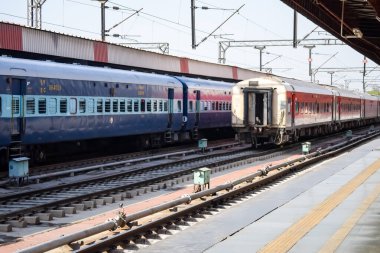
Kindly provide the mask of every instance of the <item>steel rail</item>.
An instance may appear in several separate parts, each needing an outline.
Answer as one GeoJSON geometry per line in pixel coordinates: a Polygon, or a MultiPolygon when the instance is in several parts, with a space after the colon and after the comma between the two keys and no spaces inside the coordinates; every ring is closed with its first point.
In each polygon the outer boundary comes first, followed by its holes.
{"type": "MultiPolygon", "coordinates": [[[[47,210],[50,208],[68,205],[70,203],[77,202],[91,198],[109,194],[110,193],[138,187],[144,186],[177,177],[191,173],[194,169],[199,168],[199,165],[195,165],[190,168],[185,168],[177,171],[138,182],[124,184],[114,187],[80,195],[52,201],[47,203],[8,212],[0,214],[0,221],[5,221],[25,215],[27,213],[35,213],[47,210]]],[[[86,179],[76,182],[64,185],[59,185],[45,189],[41,189],[28,192],[23,192],[11,195],[4,196],[0,198],[0,203],[14,199],[23,199],[27,196],[40,195],[42,194],[60,190],[71,187],[76,187],[91,184],[89,183],[103,182],[108,179],[117,178],[134,173],[148,172],[159,168],[197,161],[211,159],[218,157],[224,157],[244,151],[246,149],[224,152],[223,154],[214,154],[200,158],[198,157],[180,161],[174,161],[161,165],[155,165],[144,168],[137,168],[130,170],[127,172],[121,172],[106,176],[103,175],[90,180],[86,179]]],[[[269,150],[254,154],[250,151],[249,154],[231,158],[227,158],[222,161],[215,161],[206,163],[201,166],[213,167],[232,162],[254,157],[264,156],[274,152],[273,150],[269,150]]]]}
{"type": "MultiPolygon", "coordinates": [[[[128,238],[139,235],[166,222],[188,214],[211,204],[220,202],[251,190],[259,185],[263,185],[295,170],[298,170],[315,163],[327,157],[333,156],[368,140],[380,135],[380,131],[375,131],[365,136],[355,137],[346,141],[309,154],[299,158],[277,165],[268,167],[236,180],[218,186],[214,188],[189,195],[183,196],[180,198],[127,216],[123,218],[126,224],[136,220],[181,204],[187,203],[192,200],[215,194],[218,192],[227,190],[228,192],[222,195],[213,198],[202,203],[155,221],[145,225],[140,226],[139,228],[130,230],[111,237],[110,239],[88,245],[75,252],[92,252],[109,247],[120,241],[124,241],[128,238]],[[279,171],[275,175],[268,176],[263,179],[236,189],[233,187],[244,182],[249,182],[259,176],[265,176],[272,171],[279,171]]],[[[45,243],[20,251],[20,253],[36,253],[43,252],[86,238],[89,231],[86,230],[81,232],[65,236],[59,239],[45,243]]],[[[102,224],[90,230],[95,230],[106,225],[102,224]]],[[[102,230],[105,231],[110,228],[102,230]]]]}

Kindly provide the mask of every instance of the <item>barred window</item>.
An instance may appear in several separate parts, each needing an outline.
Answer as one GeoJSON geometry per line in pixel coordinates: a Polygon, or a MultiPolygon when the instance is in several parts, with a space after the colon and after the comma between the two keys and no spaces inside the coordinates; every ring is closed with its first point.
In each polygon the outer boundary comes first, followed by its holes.
{"type": "Polygon", "coordinates": [[[163,110],[163,102],[161,99],[159,102],[159,111],[162,112],[163,110]]]}
{"type": "Polygon", "coordinates": [[[118,112],[118,101],[119,100],[115,99],[113,101],[113,107],[112,111],[114,112],[118,112]]]}
{"type": "Polygon", "coordinates": [[[26,113],[29,114],[35,114],[35,99],[33,98],[28,98],[26,101],[26,113]]]}
{"type": "Polygon", "coordinates": [[[157,104],[158,106],[157,100],[154,100],[153,103],[153,111],[156,112],[157,110],[157,104]]]}
{"type": "Polygon", "coordinates": [[[60,99],[60,113],[67,113],[67,99],[60,99]]]}
{"type": "Polygon", "coordinates": [[[111,103],[110,99],[106,99],[105,102],[105,112],[108,113],[111,111],[111,103]]]}
{"type": "Polygon", "coordinates": [[[147,112],[151,112],[152,110],[152,101],[151,100],[147,100],[147,112]]]}
{"type": "Polygon", "coordinates": [[[85,113],[86,111],[86,100],[83,98],[82,97],[79,101],[79,112],[81,113],[85,113]]]}
{"type": "Polygon", "coordinates": [[[133,102],[133,111],[135,112],[139,112],[139,100],[137,99],[136,98],[133,102]]]}
{"type": "Polygon", "coordinates": [[[127,110],[128,112],[132,112],[132,101],[133,100],[129,99],[127,101],[127,110]]]}
{"type": "Polygon", "coordinates": [[[44,98],[40,98],[38,101],[38,113],[41,114],[46,114],[46,99],[44,98]]]}
{"type": "Polygon", "coordinates": [[[19,114],[20,112],[20,99],[17,97],[12,97],[12,114],[19,114]]]}
{"type": "Polygon", "coordinates": [[[102,99],[98,99],[97,102],[97,111],[98,113],[102,113],[103,111],[103,100],[102,99]]]}
{"type": "Polygon", "coordinates": [[[125,100],[120,100],[120,112],[125,112],[126,110],[126,105],[125,100]]]}

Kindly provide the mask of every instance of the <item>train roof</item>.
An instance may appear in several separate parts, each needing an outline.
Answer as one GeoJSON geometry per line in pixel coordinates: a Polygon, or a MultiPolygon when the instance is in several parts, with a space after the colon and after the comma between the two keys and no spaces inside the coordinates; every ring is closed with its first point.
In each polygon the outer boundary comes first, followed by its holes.
{"type": "Polygon", "coordinates": [[[212,89],[223,90],[227,89],[230,90],[234,84],[235,83],[230,83],[222,81],[207,80],[203,79],[196,78],[192,78],[181,76],[176,76],[176,78],[182,82],[184,84],[188,86],[188,88],[199,88],[199,87],[212,89]]]}
{"type": "Polygon", "coordinates": [[[138,72],[125,70],[97,67],[52,62],[20,59],[5,57],[0,57],[0,75],[13,76],[25,76],[34,77],[53,78],[77,80],[95,81],[110,82],[131,83],[137,84],[158,85],[166,84],[170,86],[177,86],[182,87],[182,84],[178,80],[173,77],[159,74],[138,72]]]}
{"type": "Polygon", "coordinates": [[[287,90],[293,90],[297,92],[312,93],[322,94],[327,95],[331,95],[332,93],[331,91],[327,89],[320,85],[313,83],[285,77],[278,77],[284,84],[287,90]],[[287,87],[290,86],[294,88],[287,87]]]}

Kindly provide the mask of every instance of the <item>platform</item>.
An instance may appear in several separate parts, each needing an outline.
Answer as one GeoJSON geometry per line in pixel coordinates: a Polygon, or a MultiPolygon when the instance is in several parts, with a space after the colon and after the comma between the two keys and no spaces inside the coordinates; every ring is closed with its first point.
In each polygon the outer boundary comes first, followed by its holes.
{"type": "Polygon", "coordinates": [[[380,246],[380,180],[380,140],[379,138],[334,158],[330,159],[290,180],[280,183],[261,193],[254,194],[252,198],[231,207],[181,232],[139,251],[141,252],[168,252],[175,248],[176,253],[183,252],[206,252],[211,253],[218,252],[379,252],[380,246]]]}

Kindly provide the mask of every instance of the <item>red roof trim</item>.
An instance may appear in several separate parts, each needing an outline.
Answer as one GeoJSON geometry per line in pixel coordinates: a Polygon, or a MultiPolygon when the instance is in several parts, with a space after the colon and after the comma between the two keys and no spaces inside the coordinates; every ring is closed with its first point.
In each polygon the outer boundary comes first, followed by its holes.
{"type": "Polygon", "coordinates": [[[7,24],[0,23],[0,48],[4,49],[17,50],[21,51],[23,50],[22,43],[22,27],[18,26],[7,24]]]}

